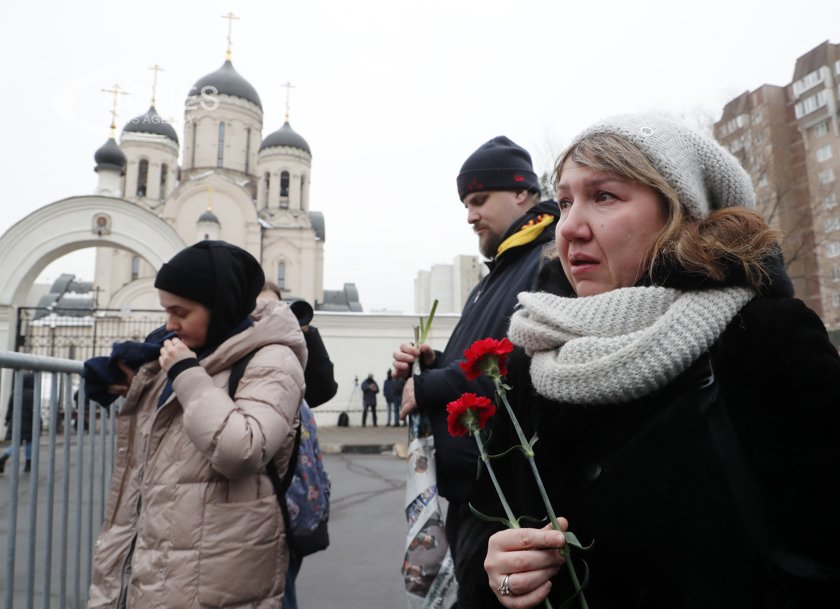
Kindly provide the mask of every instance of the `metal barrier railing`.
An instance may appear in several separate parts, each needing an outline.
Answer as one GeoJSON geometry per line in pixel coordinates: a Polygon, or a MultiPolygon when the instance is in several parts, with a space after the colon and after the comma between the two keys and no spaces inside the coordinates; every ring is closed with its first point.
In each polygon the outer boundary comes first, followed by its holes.
{"type": "Polygon", "coordinates": [[[104,506],[113,465],[115,408],[105,410],[85,398],[84,385],[80,380],[83,364],[77,361],[0,351],[0,368],[15,371],[11,401],[11,443],[4,452],[6,474],[0,477],[0,537],[5,546],[6,566],[0,576],[4,609],[15,609],[39,607],[80,608],[86,606],[91,575],[94,544],[104,516],[104,506]],[[20,452],[24,405],[24,375],[33,373],[31,459],[29,472],[21,473],[20,452]],[[25,503],[25,516],[18,508],[25,503]]]}

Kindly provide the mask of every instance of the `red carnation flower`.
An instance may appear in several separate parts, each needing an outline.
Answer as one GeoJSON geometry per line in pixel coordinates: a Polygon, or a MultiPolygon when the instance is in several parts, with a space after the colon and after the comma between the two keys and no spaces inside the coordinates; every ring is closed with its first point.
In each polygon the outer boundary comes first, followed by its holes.
{"type": "Polygon", "coordinates": [[[460,363],[461,368],[470,381],[488,372],[492,376],[496,376],[494,368],[498,368],[498,376],[505,376],[507,372],[507,356],[513,349],[513,344],[506,338],[499,340],[491,338],[485,338],[474,342],[464,353],[465,361],[460,363]]]}
{"type": "Polygon", "coordinates": [[[447,407],[448,416],[447,421],[449,433],[453,436],[463,436],[471,434],[473,431],[483,429],[489,418],[495,414],[496,408],[490,399],[470,393],[465,393],[458,399],[449,403],[447,407]]]}

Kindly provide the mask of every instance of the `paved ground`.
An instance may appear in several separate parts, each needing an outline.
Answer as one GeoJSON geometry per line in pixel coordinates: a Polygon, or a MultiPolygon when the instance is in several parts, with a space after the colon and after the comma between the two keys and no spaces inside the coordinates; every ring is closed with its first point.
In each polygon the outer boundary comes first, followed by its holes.
{"type": "Polygon", "coordinates": [[[299,608],[307,609],[403,609],[408,605],[401,570],[407,529],[403,506],[405,491],[406,461],[388,454],[382,455],[352,453],[326,454],[324,460],[333,484],[329,529],[331,540],[330,548],[305,558],[298,580],[299,608]]]}
{"type": "MultiPolygon", "coordinates": [[[[340,608],[345,609],[402,609],[407,604],[400,568],[404,557],[406,529],[404,505],[406,462],[402,457],[407,443],[407,427],[364,427],[319,427],[319,439],[333,486],[330,528],[331,544],[327,550],[308,557],[305,561],[298,580],[300,607],[304,609],[340,608]]],[[[21,477],[20,499],[17,526],[18,536],[14,602],[13,607],[23,606],[26,579],[24,575],[27,554],[27,520],[30,477],[21,477]]],[[[0,547],[5,558],[9,521],[9,471],[0,478],[0,547]]],[[[83,577],[73,577],[79,566],[87,562],[85,552],[76,552],[75,512],[72,509],[68,573],[72,581],[83,577]]],[[[43,469],[39,478],[39,522],[43,522],[43,513],[46,506],[45,473],[43,469]]],[[[53,541],[54,580],[59,572],[59,539],[53,541]]],[[[59,604],[59,586],[56,581],[51,588],[53,607],[59,604]]],[[[35,606],[43,605],[43,589],[36,589],[35,606]]],[[[56,496],[56,519],[63,517],[60,496],[56,496]]],[[[39,582],[44,572],[40,558],[36,567],[39,582]]],[[[0,574],[0,589],[6,588],[5,568],[0,574]]],[[[78,489],[74,487],[70,495],[74,500],[78,489]]],[[[74,585],[68,591],[72,598],[74,585]]],[[[39,535],[38,545],[44,542],[39,535]]],[[[77,462],[73,452],[72,463],[77,462]]]]}

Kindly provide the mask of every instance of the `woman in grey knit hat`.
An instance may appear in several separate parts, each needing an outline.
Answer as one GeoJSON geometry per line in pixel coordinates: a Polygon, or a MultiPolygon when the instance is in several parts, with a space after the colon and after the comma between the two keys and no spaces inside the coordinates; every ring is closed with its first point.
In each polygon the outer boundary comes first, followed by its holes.
{"type": "MultiPolygon", "coordinates": [[[[655,608],[840,607],[840,493],[836,490],[840,465],[840,359],[819,317],[796,298],[784,270],[778,236],[754,210],[752,181],[734,158],[714,141],[658,116],[620,116],[594,125],[578,136],[556,164],[555,183],[562,215],[556,230],[557,261],[576,291],[576,299],[554,295],[551,282],[519,297],[521,308],[512,318],[509,337],[518,348],[509,364],[513,402],[528,437],[537,433],[536,458],[554,508],[589,550],[572,549],[572,556],[587,563],[586,597],[590,607],[655,608]]],[[[567,542],[563,533],[547,529],[512,529],[494,533],[477,520],[472,570],[459,581],[462,607],[533,607],[549,596],[556,607],[573,594],[559,549],[567,542]]],[[[516,452],[495,465],[517,515],[546,515],[524,459],[516,452]]],[[[482,478],[472,502],[483,513],[498,513],[498,501],[489,483],[482,478]]],[[[515,443],[508,422],[496,417],[490,441],[497,453],[515,443]]]]}

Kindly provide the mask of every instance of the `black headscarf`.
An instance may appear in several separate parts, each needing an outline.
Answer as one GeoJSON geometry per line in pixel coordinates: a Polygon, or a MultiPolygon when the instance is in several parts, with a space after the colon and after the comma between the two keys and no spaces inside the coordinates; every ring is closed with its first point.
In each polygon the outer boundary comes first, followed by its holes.
{"type": "Polygon", "coordinates": [[[249,253],[243,249],[226,242],[205,240],[184,249],[162,266],[156,277],[154,287],[200,303],[209,309],[211,314],[205,347],[215,347],[226,339],[234,328],[244,321],[256,305],[256,298],[264,285],[265,277],[259,262],[249,253]]]}

